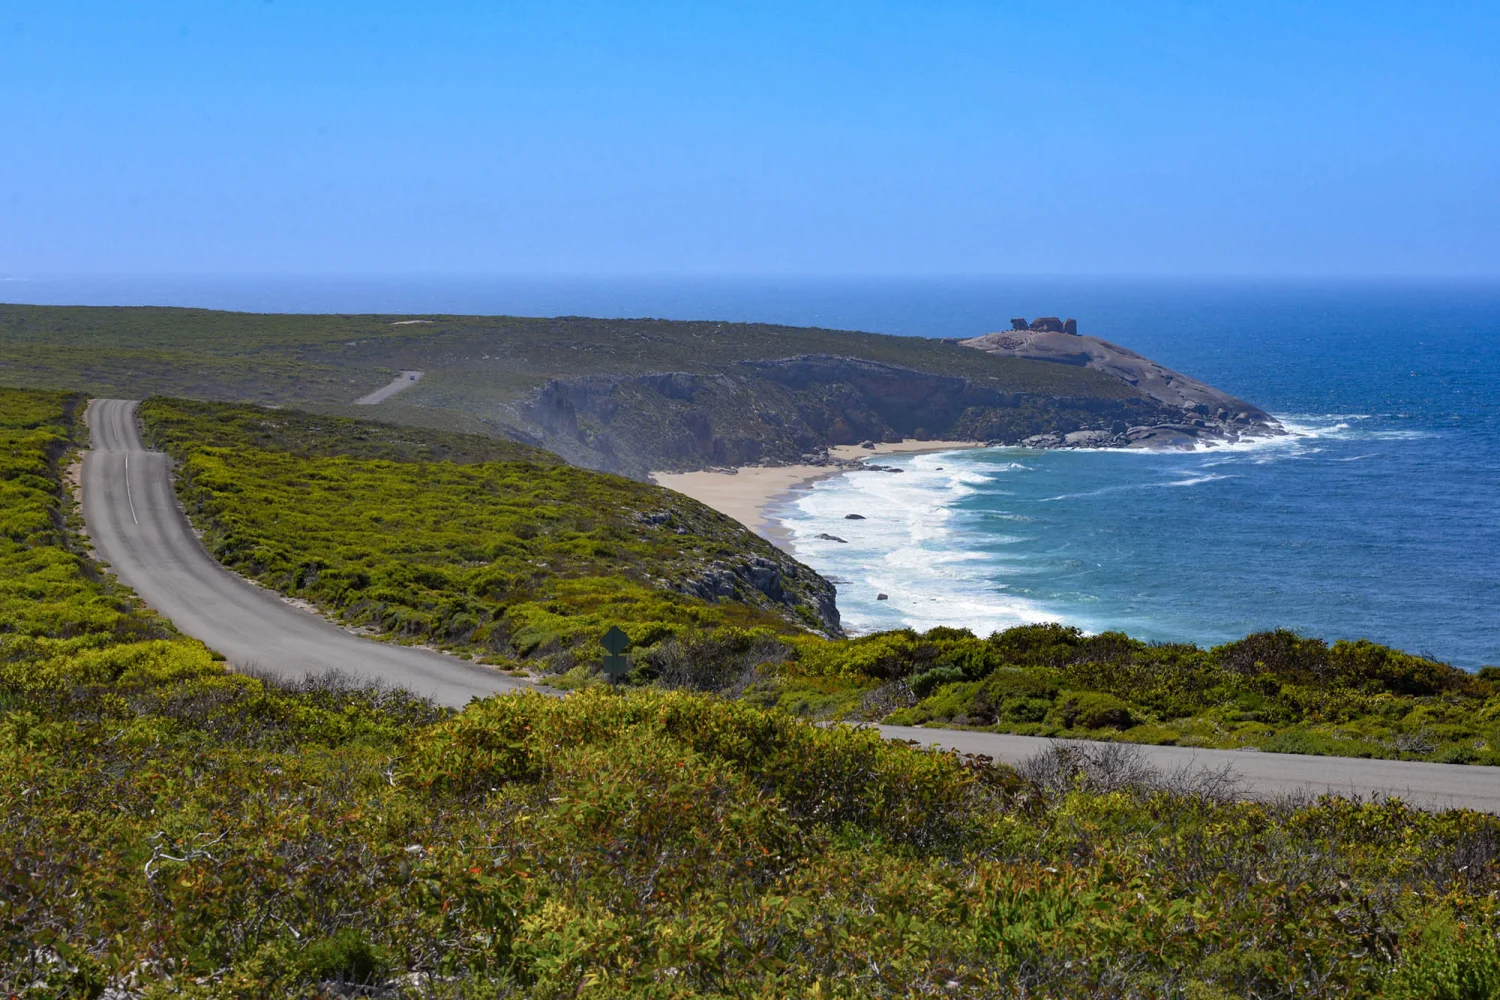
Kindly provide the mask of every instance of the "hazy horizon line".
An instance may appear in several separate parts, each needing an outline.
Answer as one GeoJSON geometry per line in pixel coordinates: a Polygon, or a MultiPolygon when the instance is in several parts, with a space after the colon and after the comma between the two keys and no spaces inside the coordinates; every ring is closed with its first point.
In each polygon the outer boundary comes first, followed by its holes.
{"type": "Polygon", "coordinates": [[[1320,282],[1431,281],[1473,283],[1500,283],[1500,273],[1371,272],[1274,273],[1270,272],[991,272],[860,271],[792,272],[762,271],[484,271],[247,271],[70,271],[0,272],[0,282],[28,283],[33,281],[66,280],[270,280],[387,280],[393,278],[439,280],[587,280],[616,281],[650,280],[802,281],[997,281],[1020,280],[1089,281],[1320,282]]]}

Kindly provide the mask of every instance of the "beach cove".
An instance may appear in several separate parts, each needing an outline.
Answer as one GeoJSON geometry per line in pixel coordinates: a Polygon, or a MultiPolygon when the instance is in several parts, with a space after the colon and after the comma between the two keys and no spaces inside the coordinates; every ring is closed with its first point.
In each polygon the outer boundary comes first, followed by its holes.
{"type": "Polygon", "coordinates": [[[801,464],[774,466],[757,465],[679,473],[653,472],[651,478],[657,484],[688,496],[730,517],[781,547],[792,548],[793,537],[772,514],[799,491],[805,490],[819,480],[859,470],[854,463],[879,457],[983,448],[982,443],[967,441],[937,441],[908,439],[898,442],[876,442],[873,446],[841,445],[828,447],[827,453],[837,464],[801,464]]]}

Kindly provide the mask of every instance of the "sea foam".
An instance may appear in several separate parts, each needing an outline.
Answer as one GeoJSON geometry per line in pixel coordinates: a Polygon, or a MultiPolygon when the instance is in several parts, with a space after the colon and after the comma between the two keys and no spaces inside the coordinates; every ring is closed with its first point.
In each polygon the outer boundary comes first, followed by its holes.
{"type": "Polygon", "coordinates": [[[882,462],[902,468],[904,473],[856,472],[821,481],[795,499],[781,513],[796,554],[827,574],[848,582],[839,586],[839,605],[846,627],[855,633],[908,626],[923,629],[941,625],[971,628],[980,634],[1026,622],[1056,620],[1057,615],[1014,593],[1006,580],[1029,572],[1024,559],[1005,559],[1004,549],[1028,541],[1012,527],[1002,535],[983,528],[984,514],[963,510],[961,504],[982,488],[995,486],[1009,475],[1030,470],[1018,463],[971,465],[962,452],[921,454],[882,462]],[[819,534],[843,538],[844,543],[818,538],[819,534]],[[846,519],[849,513],[861,514],[863,519],[846,519]]]}

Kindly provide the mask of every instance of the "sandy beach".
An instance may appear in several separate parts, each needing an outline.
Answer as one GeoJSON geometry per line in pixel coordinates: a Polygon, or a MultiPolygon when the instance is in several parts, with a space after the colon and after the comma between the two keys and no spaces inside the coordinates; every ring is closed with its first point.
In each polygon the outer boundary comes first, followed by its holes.
{"type": "MultiPolygon", "coordinates": [[[[834,465],[742,466],[733,472],[717,471],[700,471],[684,473],[653,473],[652,478],[658,484],[691,497],[735,519],[757,533],[784,547],[789,539],[776,523],[766,519],[767,508],[791,491],[806,487],[817,480],[842,473],[844,469],[834,465]]],[[[833,446],[828,450],[832,457],[849,460],[905,453],[946,451],[982,447],[980,443],[968,441],[923,441],[909,439],[901,442],[879,443],[872,449],[854,445],[833,446]]]]}

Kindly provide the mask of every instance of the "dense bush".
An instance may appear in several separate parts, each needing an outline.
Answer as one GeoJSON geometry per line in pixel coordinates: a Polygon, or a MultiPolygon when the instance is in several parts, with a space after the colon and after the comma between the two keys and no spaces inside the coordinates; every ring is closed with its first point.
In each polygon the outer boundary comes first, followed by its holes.
{"type": "MultiPolygon", "coordinates": [[[[200,644],[177,637],[80,556],[57,463],[76,433],[65,397],[0,397],[0,484],[34,477],[22,498],[47,518],[0,552],[0,651],[0,992],[26,998],[567,997],[1476,997],[1494,993],[1500,889],[1500,819],[1466,812],[1422,813],[1393,802],[1240,803],[1217,775],[1157,776],[1125,747],[1066,746],[1016,772],[696,693],[586,690],[563,701],[532,695],[489,698],[455,714],[391,690],[352,687],[334,676],[291,685],[226,672],[200,644]]],[[[643,669],[674,670],[673,657],[724,656],[753,668],[774,652],[767,631],[681,635],[676,652],[643,669]]],[[[1056,664],[1025,664],[994,680],[953,681],[938,688],[1045,700],[1056,664]]],[[[981,642],[962,635],[929,633],[922,646],[981,642]]]]}
{"type": "Polygon", "coordinates": [[[636,647],[632,683],[717,692],[809,716],[977,726],[1038,735],[1084,735],[1133,741],[1500,764],[1500,717],[1484,709],[1498,682],[1368,642],[1328,643],[1282,631],[1257,634],[1209,651],[1188,644],[1146,644],[1114,631],[1092,636],[1057,624],[1024,625],[982,639],[963,629],[899,630],[837,641],[811,634],[816,583],[784,555],[778,584],[757,590],[753,561],[776,556],[764,542],[688,499],[639,483],[560,466],[496,460],[529,456],[523,445],[250,407],[154,400],[142,409],[148,431],[179,458],[179,492],[214,553],[229,565],[289,594],[304,597],[356,624],[473,653],[505,666],[526,663],[566,675],[564,687],[586,683],[601,654],[594,640],[614,623],[626,624],[636,647]],[[727,597],[713,603],[681,592],[695,589],[727,597]]]}
{"type": "MultiPolygon", "coordinates": [[[[793,640],[801,656],[782,676],[794,688],[798,675],[835,679],[855,692],[903,678],[919,701],[885,717],[896,724],[944,723],[1042,735],[1075,735],[1225,747],[1252,745],[1266,750],[1500,764],[1500,713],[1488,708],[1500,689],[1491,669],[1474,674],[1365,641],[1328,643],[1282,631],[1258,634],[1208,651],[1186,644],[1146,644],[1117,632],[1088,636],[1075,628],[1049,624],[1017,627],[980,639],[963,630],[893,631],[839,643],[810,638],[793,640]]],[[[850,696],[834,702],[840,710],[859,714],[860,700],[850,696]]]]}
{"type": "Polygon", "coordinates": [[[722,515],[660,487],[546,461],[493,461],[494,454],[531,453],[521,446],[423,432],[245,407],[151,400],[140,411],[149,434],[178,457],[177,489],[211,552],[227,565],[276,589],[307,599],[357,625],[487,656],[501,662],[567,652],[564,668],[578,657],[598,661],[597,637],[618,621],[633,623],[636,642],[649,646],[685,630],[714,626],[769,627],[783,631],[823,626],[816,598],[826,586],[816,575],[722,515]],[[459,461],[426,461],[435,454],[459,461]]]}

